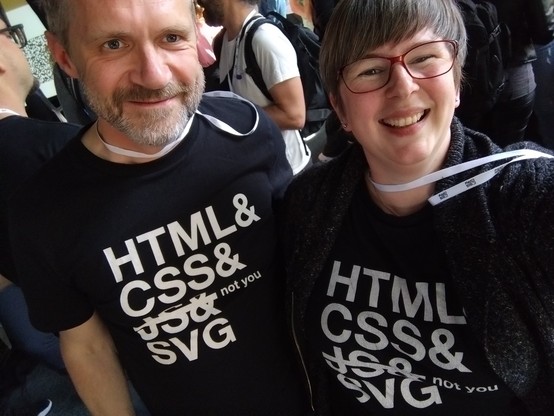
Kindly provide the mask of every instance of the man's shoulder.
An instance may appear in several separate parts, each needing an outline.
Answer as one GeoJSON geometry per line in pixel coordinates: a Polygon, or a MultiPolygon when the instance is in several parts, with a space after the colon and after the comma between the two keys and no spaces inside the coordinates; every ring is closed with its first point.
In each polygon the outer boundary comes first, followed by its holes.
{"type": "Polygon", "coordinates": [[[78,136],[81,129],[80,126],[66,123],[46,121],[21,117],[10,117],[0,121],[0,160],[2,164],[1,170],[11,175],[20,174],[27,174],[38,168],[57,154],[74,138],[78,136]]]}
{"type": "Polygon", "coordinates": [[[212,115],[221,115],[229,113],[242,113],[247,114],[253,112],[250,103],[236,94],[228,91],[210,91],[203,94],[199,107],[199,111],[203,113],[208,113],[212,115]]]}
{"type": "Polygon", "coordinates": [[[23,139],[27,138],[44,141],[45,140],[52,140],[56,141],[67,140],[77,135],[82,127],[76,124],[50,121],[24,117],[15,116],[17,117],[10,117],[0,120],[0,138],[18,137],[23,139]]]}
{"type": "Polygon", "coordinates": [[[339,156],[327,162],[320,162],[311,168],[303,172],[294,178],[287,191],[288,195],[303,199],[315,197],[319,197],[323,194],[328,194],[330,198],[335,198],[337,193],[343,192],[344,187],[358,182],[366,166],[365,158],[359,145],[355,146],[351,146],[339,156]]]}
{"type": "Polygon", "coordinates": [[[255,31],[260,31],[260,33],[267,32],[274,34],[282,34],[280,35],[287,37],[275,22],[269,18],[262,16],[259,18],[260,22],[254,22],[260,27],[255,31]]]}
{"type": "Polygon", "coordinates": [[[244,44],[244,51],[247,70],[249,70],[254,74],[254,78],[258,80],[256,84],[261,84],[262,78],[269,90],[275,84],[300,75],[298,66],[297,53],[293,44],[287,35],[277,26],[265,18],[255,31],[250,30],[247,34],[244,44]],[[256,72],[256,67],[259,67],[261,74],[256,72]]]}
{"type": "Polygon", "coordinates": [[[257,124],[258,126],[257,131],[265,129],[265,134],[269,133],[267,124],[271,124],[269,117],[262,108],[242,97],[230,92],[216,91],[204,94],[199,109],[201,113],[215,118],[227,124],[235,130],[242,133],[249,131],[257,124]]]}
{"type": "Polygon", "coordinates": [[[252,45],[262,45],[266,48],[279,50],[281,43],[290,44],[292,45],[286,34],[274,23],[269,19],[262,16],[259,22],[254,22],[249,30],[249,32],[253,30],[252,37],[252,45]]]}

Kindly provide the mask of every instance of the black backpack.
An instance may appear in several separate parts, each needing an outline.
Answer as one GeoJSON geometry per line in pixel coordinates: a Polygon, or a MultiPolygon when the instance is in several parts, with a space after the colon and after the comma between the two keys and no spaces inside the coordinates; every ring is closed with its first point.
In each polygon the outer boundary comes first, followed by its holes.
{"type": "Polygon", "coordinates": [[[461,102],[456,114],[469,126],[475,128],[479,125],[472,126],[472,121],[479,119],[488,111],[493,108],[504,87],[505,81],[505,63],[509,60],[510,50],[510,36],[508,27],[499,21],[496,7],[491,2],[474,0],[457,0],[462,12],[465,26],[468,36],[468,53],[463,69],[465,79],[461,91],[461,102]]]}
{"type": "MultiPolygon", "coordinates": [[[[245,27],[253,22],[245,36],[245,51],[246,73],[251,76],[257,86],[270,101],[272,98],[264,82],[261,70],[256,59],[252,46],[252,40],[255,32],[263,24],[271,24],[277,26],[289,40],[297,53],[297,63],[303,88],[306,107],[306,123],[301,132],[302,137],[306,137],[318,131],[331,111],[329,102],[325,92],[319,71],[319,57],[320,45],[319,38],[308,28],[299,23],[295,23],[275,12],[269,12],[266,18],[256,16],[246,23],[245,27]]],[[[223,29],[214,40],[214,53],[219,61],[221,51],[221,44],[224,33],[223,29]]],[[[216,87],[225,89],[224,84],[216,87]]]]}

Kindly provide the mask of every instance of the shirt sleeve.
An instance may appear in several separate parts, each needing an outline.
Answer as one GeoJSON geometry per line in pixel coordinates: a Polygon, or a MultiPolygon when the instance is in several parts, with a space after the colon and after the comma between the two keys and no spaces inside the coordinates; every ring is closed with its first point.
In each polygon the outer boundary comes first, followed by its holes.
{"type": "Polygon", "coordinates": [[[270,89],[275,85],[292,78],[300,76],[297,61],[297,57],[295,49],[287,38],[278,27],[271,24],[263,24],[258,29],[253,36],[252,45],[253,51],[263,76],[266,87],[270,89]]]}
{"type": "Polygon", "coordinates": [[[34,197],[35,191],[30,190],[11,201],[9,209],[9,233],[14,262],[17,270],[20,285],[24,293],[32,324],[38,329],[45,332],[57,332],[75,327],[86,321],[92,316],[94,309],[87,298],[72,282],[71,276],[65,274],[55,265],[59,263],[59,255],[47,237],[56,233],[63,233],[63,227],[56,228],[54,221],[46,220],[42,222],[38,218],[51,218],[47,215],[43,216],[37,214],[33,209],[40,204],[34,197]]]}

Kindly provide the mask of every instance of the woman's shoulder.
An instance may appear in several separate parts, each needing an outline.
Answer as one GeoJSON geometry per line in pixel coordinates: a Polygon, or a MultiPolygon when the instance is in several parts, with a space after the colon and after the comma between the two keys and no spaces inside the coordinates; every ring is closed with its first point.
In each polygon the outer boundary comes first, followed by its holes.
{"type": "Polygon", "coordinates": [[[289,187],[285,196],[285,200],[288,205],[301,205],[305,207],[316,205],[319,207],[327,203],[335,203],[336,199],[343,196],[347,198],[346,194],[352,190],[362,176],[364,171],[367,167],[363,153],[358,145],[353,145],[338,157],[330,161],[316,165],[295,177],[289,187]]]}

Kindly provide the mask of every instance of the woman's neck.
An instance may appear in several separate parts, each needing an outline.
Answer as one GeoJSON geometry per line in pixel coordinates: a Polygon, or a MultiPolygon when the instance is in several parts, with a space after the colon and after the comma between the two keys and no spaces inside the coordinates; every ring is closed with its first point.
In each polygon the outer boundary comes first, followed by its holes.
{"type": "Polygon", "coordinates": [[[365,176],[365,183],[371,198],[376,205],[382,209],[385,213],[396,216],[405,216],[410,215],[422,209],[427,203],[428,198],[432,195],[435,187],[433,183],[417,188],[399,192],[384,192],[377,189],[367,173],[365,176]]]}

